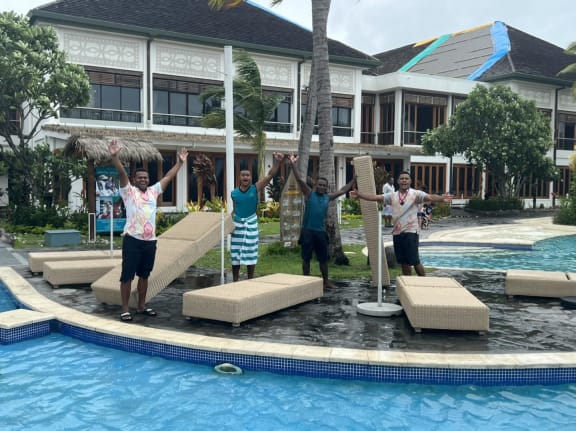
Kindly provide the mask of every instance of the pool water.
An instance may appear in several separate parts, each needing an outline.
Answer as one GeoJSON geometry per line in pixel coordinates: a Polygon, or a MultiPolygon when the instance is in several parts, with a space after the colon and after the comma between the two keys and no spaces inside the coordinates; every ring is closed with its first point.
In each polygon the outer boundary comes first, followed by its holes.
{"type": "Polygon", "coordinates": [[[3,430],[130,430],[140,428],[150,430],[246,430],[368,430],[372,429],[417,430],[523,430],[527,429],[558,430],[573,429],[576,418],[576,385],[504,387],[440,386],[405,384],[389,384],[319,379],[251,372],[240,375],[221,375],[209,367],[120,351],[85,343],[57,333],[45,337],[0,347],[0,416],[3,430]]]}
{"type": "Polygon", "coordinates": [[[437,247],[420,246],[420,259],[424,265],[430,267],[466,268],[496,270],[519,269],[535,269],[549,271],[576,272],[576,236],[572,235],[546,239],[535,243],[532,250],[521,250],[499,249],[488,247],[459,247],[455,246],[437,247]]]}

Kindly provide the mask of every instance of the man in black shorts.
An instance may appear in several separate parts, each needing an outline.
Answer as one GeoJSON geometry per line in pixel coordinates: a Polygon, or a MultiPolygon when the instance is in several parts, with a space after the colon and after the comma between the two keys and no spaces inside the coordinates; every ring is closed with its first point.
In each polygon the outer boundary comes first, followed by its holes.
{"type": "Polygon", "coordinates": [[[132,281],[137,274],[139,278],[137,286],[138,294],[138,301],[137,312],[151,316],[157,316],[156,311],[146,306],[146,297],[148,285],[148,279],[154,265],[156,250],[155,222],[157,198],[166,188],[187,159],[188,151],[184,148],[180,151],[178,161],[166,174],[163,178],[152,186],[149,186],[149,176],[147,171],[143,169],[136,169],[134,176],[134,185],[131,184],[118,155],[122,148],[114,138],[109,145],[109,150],[112,162],[119,174],[120,186],[120,194],[124,202],[126,210],[126,221],[123,233],[122,260],[122,271],[120,279],[120,286],[122,305],[120,319],[125,322],[131,322],[133,318],[129,310],[129,303],[132,281]]]}
{"type": "Polygon", "coordinates": [[[350,193],[350,197],[373,201],[381,201],[392,206],[393,230],[393,244],[397,262],[402,265],[402,274],[411,275],[411,268],[414,267],[416,274],[420,276],[425,276],[425,270],[419,259],[419,238],[420,226],[418,218],[418,209],[421,204],[433,202],[449,202],[453,199],[450,194],[440,195],[429,194],[423,191],[411,188],[411,176],[409,172],[403,170],[397,180],[399,187],[398,191],[381,195],[362,193],[356,190],[350,193]]]}

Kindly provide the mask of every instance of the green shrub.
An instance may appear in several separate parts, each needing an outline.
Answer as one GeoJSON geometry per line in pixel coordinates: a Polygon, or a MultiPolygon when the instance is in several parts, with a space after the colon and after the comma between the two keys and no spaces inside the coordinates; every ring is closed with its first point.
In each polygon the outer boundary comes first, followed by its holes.
{"type": "Polygon", "coordinates": [[[576,225],[576,197],[569,196],[571,197],[560,199],[560,208],[558,212],[554,218],[554,223],[564,225],[576,225]]]}
{"type": "Polygon", "coordinates": [[[486,200],[480,199],[470,199],[466,208],[470,210],[481,211],[523,210],[523,200],[516,198],[503,199],[505,198],[491,198],[486,200]]]}
{"type": "Polygon", "coordinates": [[[361,215],[360,204],[359,199],[356,199],[346,198],[341,200],[341,209],[343,214],[357,215],[361,215]]]}

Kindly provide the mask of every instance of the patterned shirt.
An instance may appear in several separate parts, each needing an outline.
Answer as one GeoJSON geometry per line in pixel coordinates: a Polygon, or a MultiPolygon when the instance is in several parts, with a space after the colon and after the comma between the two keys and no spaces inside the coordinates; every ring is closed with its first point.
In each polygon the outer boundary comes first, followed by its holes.
{"type": "Polygon", "coordinates": [[[126,209],[126,222],[123,233],[137,239],[149,241],[156,239],[155,231],[155,227],[157,203],[157,198],[162,192],[161,184],[158,182],[143,192],[138,188],[130,184],[120,189],[120,194],[124,202],[126,209]]]}
{"type": "Polygon", "coordinates": [[[418,212],[419,204],[423,203],[425,198],[428,196],[425,192],[410,188],[407,192],[406,197],[401,200],[399,191],[383,195],[384,203],[392,206],[393,222],[393,235],[395,235],[406,232],[419,233],[420,227],[418,220],[418,212]]]}

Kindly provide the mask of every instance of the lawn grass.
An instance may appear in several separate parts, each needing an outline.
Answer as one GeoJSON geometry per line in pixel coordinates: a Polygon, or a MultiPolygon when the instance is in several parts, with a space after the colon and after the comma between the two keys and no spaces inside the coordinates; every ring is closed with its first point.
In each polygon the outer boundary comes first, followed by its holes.
{"type": "MultiPolygon", "coordinates": [[[[260,276],[277,273],[298,274],[302,274],[302,264],[299,248],[289,249],[283,249],[280,243],[264,244],[260,245],[260,253],[257,266],[255,270],[256,276],[260,276]]],[[[365,278],[371,278],[371,270],[366,256],[362,254],[363,245],[344,245],[343,249],[349,260],[349,265],[336,265],[330,261],[329,266],[329,277],[334,280],[365,278]]],[[[195,266],[205,268],[220,270],[221,260],[220,249],[214,249],[201,258],[196,262],[195,266]]],[[[311,266],[311,275],[316,276],[321,276],[317,262],[313,259],[311,266]]],[[[228,251],[225,251],[224,265],[226,271],[231,271],[230,257],[228,251]]],[[[395,268],[390,268],[390,276],[394,277],[399,274],[399,269],[395,268]]],[[[242,267],[240,272],[244,273],[246,269],[242,267]]]]}
{"type": "MultiPolygon", "coordinates": [[[[256,277],[280,272],[291,274],[302,274],[302,266],[299,248],[291,249],[283,248],[279,242],[260,245],[260,254],[256,270],[256,277]]],[[[336,280],[356,278],[371,278],[371,271],[367,259],[362,253],[363,245],[343,245],[343,249],[349,260],[349,265],[337,265],[329,262],[329,275],[331,279],[336,280]]],[[[15,236],[14,249],[37,249],[44,248],[44,234],[20,233],[15,236]]],[[[215,248],[197,261],[195,266],[217,270],[220,271],[221,259],[220,250],[215,248]]],[[[82,235],[82,248],[109,249],[109,235],[98,235],[95,243],[87,243],[86,235],[82,235]]],[[[259,223],[260,236],[279,235],[280,222],[259,223]]],[[[344,220],[339,228],[343,230],[362,226],[362,218],[348,220],[344,220]]],[[[311,266],[311,275],[317,276],[321,275],[316,261],[313,259],[311,266]]],[[[226,271],[231,271],[229,252],[226,249],[224,262],[226,271]]],[[[122,237],[114,235],[114,249],[121,248],[122,237]]],[[[399,274],[398,270],[393,268],[389,270],[391,278],[399,274]]],[[[245,273],[245,268],[241,268],[241,272],[245,273]]],[[[76,245],[69,248],[76,248],[76,245]]]]}

